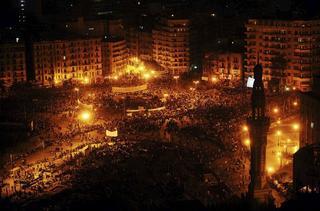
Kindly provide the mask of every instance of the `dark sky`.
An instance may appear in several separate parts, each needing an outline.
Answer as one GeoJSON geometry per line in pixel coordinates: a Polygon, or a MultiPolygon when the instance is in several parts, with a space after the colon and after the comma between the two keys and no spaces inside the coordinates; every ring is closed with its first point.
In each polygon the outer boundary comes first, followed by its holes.
{"type": "MultiPolygon", "coordinates": [[[[292,5],[296,8],[305,8],[306,10],[305,12],[303,9],[299,11],[303,13],[306,18],[315,17],[313,16],[318,15],[319,18],[320,10],[320,0],[275,0],[275,1],[278,6],[279,7],[285,11],[290,11],[291,6],[287,5],[292,5]]],[[[17,16],[15,10],[15,6],[19,0],[0,0],[0,26],[2,26],[6,25],[6,26],[14,24],[17,19],[17,16]]],[[[240,4],[247,5],[243,2],[247,1],[248,2],[264,2],[268,3],[274,1],[272,0],[203,0],[200,2],[204,2],[206,1],[211,2],[215,2],[219,4],[229,2],[235,2],[239,5],[240,4]]],[[[76,2],[87,1],[91,1],[89,0],[76,0],[76,2]]],[[[45,2],[51,1],[53,0],[42,0],[45,2]]],[[[27,2],[30,1],[35,1],[33,0],[26,0],[27,2]]],[[[71,1],[69,0],[59,0],[62,1],[71,1]]],[[[164,1],[162,0],[158,0],[162,2],[164,1]]],[[[208,4],[204,4],[202,5],[206,5],[208,4]]],[[[147,2],[147,0],[144,1],[147,2]]],[[[156,0],[151,0],[154,1],[156,0]]]]}
{"type": "Polygon", "coordinates": [[[9,25],[14,23],[16,21],[16,17],[15,13],[14,4],[16,0],[0,0],[0,24],[1,26],[5,25],[9,25]]]}

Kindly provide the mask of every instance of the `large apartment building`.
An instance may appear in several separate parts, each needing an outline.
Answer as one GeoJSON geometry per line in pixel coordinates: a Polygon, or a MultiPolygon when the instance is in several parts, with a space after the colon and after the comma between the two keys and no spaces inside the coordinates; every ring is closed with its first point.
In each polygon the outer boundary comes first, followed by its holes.
{"type": "Polygon", "coordinates": [[[25,82],[26,82],[27,78],[26,69],[26,62],[25,47],[24,43],[20,43],[18,39],[16,42],[12,43],[0,43],[0,80],[2,84],[2,86],[7,87],[9,87],[16,83],[25,82]]]}
{"type": "Polygon", "coordinates": [[[242,72],[243,70],[242,66],[243,64],[242,60],[243,58],[241,53],[221,52],[211,52],[205,54],[203,62],[203,75],[208,77],[213,76],[223,80],[240,80],[242,76],[242,72]]]}
{"type": "Polygon", "coordinates": [[[166,70],[173,75],[177,75],[182,73],[188,71],[190,64],[190,21],[187,19],[181,19],[175,18],[173,14],[170,18],[162,18],[152,31],[153,45],[153,59],[166,70]]]}
{"type": "Polygon", "coordinates": [[[102,59],[103,75],[107,75],[124,71],[128,61],[128,51],[126,43],[126,40],[119,38],[105,37],[105,38],[102,42],[102,59]]]}
{"type": "Polygon", "coordinates": [[[281,86],[290,86],[295,87],[302,91],[309,91],[311,88],[312,75],[320,72],[320,20],[300,21],[264,20],[250,19],[246,25],[246,60],[245,58],[246,77],[252,75],[254,66],[258,61],[262,64],[264,71],[264,80],[266,84],[271,84],[272,81],[277,81],[283,85],[281,86]]]}
{"type": "Polygon", "coordinates": [[[47,86],[56,84],[57,85],[65,81],[72,79],[87,82],[85,83],[93,82],[93,83],[102,78],[101,39],[77,39],[75,40],[63,40],[45,41],[35,42],[33,46],[34,65],[35,77],[36,81],[41,85],[47,86]]]}

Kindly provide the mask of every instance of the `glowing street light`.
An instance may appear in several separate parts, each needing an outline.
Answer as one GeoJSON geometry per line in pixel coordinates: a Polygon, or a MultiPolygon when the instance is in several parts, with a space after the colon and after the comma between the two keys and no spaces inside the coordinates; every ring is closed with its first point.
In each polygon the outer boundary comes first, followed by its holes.
{"type": "Polygon", "coordinates": [[[198,79],[197,81],[194,81],[192,82],[196,85],[200,84],[199,83],[198,79]]]}
{"type": "Polygon", "coordinates": [[[274,173],[275,171],[273,167],[271,166],[270,165],[267,169],[267,173],[270,175],[274,173]]]}
{"type": "Polygon", "coordinates": [[[84,77],[86,78],[83,78],[83,83],[85,84],[89,84],[90,81],[88,77],[84,77]]]}
{"type": "Polygon", "coordinates": [[[247,125],[244,125],[242,128],[242,129],[244,132],[248,132],[249,129],[247,125]]]}
{"type": "Polygon", "coordinates": [[[217,77],[213,76],[211,79],[212,82],[214,83],[218,82],[218,81],[217,77]]]}
{"type": "Polygon", "coordinates": [[[244,144],[245,146],[250,147],[251,142],[250,139],[245,139],[244,144]]]}
{"type": "Polygon", "coordinates": [[[300,126],[298,123],[294,123],[292,126],[292,127],[295,131],[299,130],[300,126]]]}
{"type": "Polygon", "coordinates": [[[145,80],[149,80],[151,76],[150,75],[149,73],[145,73],[143,76],[145,80]]]}
{"type": "Polygon", "coordinates": [[[277,121],[278,126],[279,125],[281,124],[281,120],[279,118],[277,121]]]}
{"type": "Polygon", "coordinates": [[[277,114],[278,112],[279,114],[279,110],[276,106],[273,110],[273,113],[277,114]]]}
{"type": "Polygon", "coordinates": [[[281,136],[282,132],[279,130],[277,130],[276,133],[277,136],[281,136]]]}
{"type": "Polygon", "coordinates": [[[298,106],[298,102],[296,101],[294,102],[293,103],[294,106],[298,106]]]}
{"type": "Polygon", "coordinates": [[[80,114],[79,119],[85,122],[90,120],[91,118],[91,113],[88,111],[82,111],[80,114]]]}

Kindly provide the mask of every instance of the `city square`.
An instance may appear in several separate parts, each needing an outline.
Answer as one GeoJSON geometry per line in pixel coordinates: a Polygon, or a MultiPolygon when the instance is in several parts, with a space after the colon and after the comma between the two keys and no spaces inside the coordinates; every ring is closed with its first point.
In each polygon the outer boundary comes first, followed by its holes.
{"type": "Polygon", "coordinates": [[[247,0],[240,3],[234,0],[193,2],[186,0],[151,1],[41,0],[21,0],[4,3],[0,29],[0,109],[0,209],[7,210],[243,210],[318,210],[320,183],[319,163],[320,87],[320,24],[318,11],[312,8],[320,5],[311,1],[305,4],[294,0],[283,0],[283,3],[247,0]]]}

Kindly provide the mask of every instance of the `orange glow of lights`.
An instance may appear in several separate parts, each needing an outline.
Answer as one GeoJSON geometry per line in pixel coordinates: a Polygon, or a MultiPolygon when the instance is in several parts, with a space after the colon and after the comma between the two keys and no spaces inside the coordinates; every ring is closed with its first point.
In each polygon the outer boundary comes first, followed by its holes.
{"type": "Polygon", "coordinates": [[[243,131],[246,132],[249,130],[248,126],[246,125],[245,124],[242,128],[243,131]]]}
{"type": "Polygon", "coordinates": [[[149,73],[146,73],[142,76],[147,80],[151,78],[149,77],[151,77],[149,73]]]}
{"type": "Polygon", "coordinates": [[[300,129],[300,125],[298,123],[294,123],[292,126],[293,129],[295,130],[299,130],[300,129]]]}
{"type": "Polygon", "coordinates": [[[276,156],[277,154],[277,157],[281,157],[282,155],[282,153],[281,152],[277,152],[276,156]]]}
{"type": "Polygon", "coordinates": [[[91,116],[90,112],[86,111],[83,111],[82,113],[81,111],[80,118],[82,121],[86,121],[90,120],[91,116]]]}
{"type": "Polygon", "coordinates": [[[273,113],[277,114],[278,112],[279,114],[279,109],[278,108],[274,108],[273,111],[273,113]]]}
{"type": "Polygon", "coordinates": [[[250,147],[251,142],[250,139],[246,139],[244,142],[244,145],[248,147],[250,147]]]}
{"type": "Polygon", "coordinates": [[[282,133],[279,129],[276,133],[277,136],[280,136],[282,133]]]}
{"type": "Polygon", "coordinates": [[[83,83],[85,84],[89,84],[90,81],[88,77],[84,77],[86,78],[83,78],[83,83]]]}
{"type": "Polygon", "coordinates": [[[214,75],[211,79],[212,82],[216,83],[218,80],[214,75]]]}
{"type": "Polygon", "coordinates": [[[297,106],[298,104],[298,102],[296,101],[292,103],[294,104],[292,105],[297,106]]]}
{"type": "Polygon", "coordinates": [[[267,173],[269,174],[273,174],[275,171],[273,167],[271,166],[270,165],[267,169],[267,173]]]}

